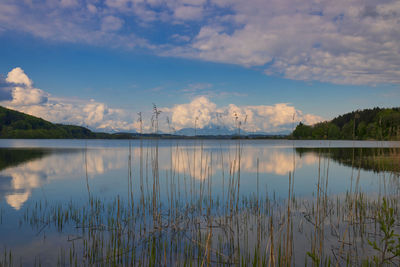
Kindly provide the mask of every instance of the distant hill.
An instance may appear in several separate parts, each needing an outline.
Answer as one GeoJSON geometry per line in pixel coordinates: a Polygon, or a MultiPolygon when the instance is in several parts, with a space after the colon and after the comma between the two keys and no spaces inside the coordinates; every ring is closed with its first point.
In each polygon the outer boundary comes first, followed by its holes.
{"type": "Polygon", "coordinates": [[[66,139],[100,138],[105,138],[116,137],[105,133],[95,133],[84,127],[71,125],[55,124],[52,123],[43,119],[20,112],[5,108],[0,106],[0,138],[29,138],[66,139]]]}
{"type": "Polygon", "coordinates": [[[376,108],[371,109],[357,110],[337,117],[330,121],[321,122],[314,125],[307,125],[300,123],[296,128],[291,135],[292,138],[297,139],[328,139],[333,140],[337,139],[356,140],[400,140],[400,108],[376,108]]]}

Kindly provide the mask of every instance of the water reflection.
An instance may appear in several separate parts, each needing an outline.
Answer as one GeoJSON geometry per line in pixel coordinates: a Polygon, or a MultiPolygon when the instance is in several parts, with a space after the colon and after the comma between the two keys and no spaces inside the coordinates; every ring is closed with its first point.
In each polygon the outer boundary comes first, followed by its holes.
{"type": "Polygon", "coordinates": [[[88,148],[71,145],[74,149],[60,149],[53,147],[41,150],[0,150],[0,244],[12,252],[15,259],[19,259],[21,265],[34,265],[43,256],[40,265],[68,264],[62,260],[69,252],[71,265],[82,262],[88,265],[98,264],[117,251],[128,251],[139,257],[124,252],[120,265],[130,265],[128,260],[145,259],[143,265],[148,263],[148,252],[154,249],[156,262],[169,258],[165,265],[173,265],[177,259],[203,259],[205,254],[198,256],[195,251],[205,251],[204,241],[210,240],[212,250],[218,251],[228,259],[235,259],[238,245],[245,254],[236,258],[252,259],[255,245],[260,246],[260,251],[267,251],[269,244],[287,244],[283,251],[289,251],[288,239],[295,249],[294,253],[297,262],[303,262],[310,248],[321,244],[336,255],[342,250],[344,241],[349,245],[351,255],[369,253],[359,241],[370,236],[378,222],[370,221],[381,209],[378,200],[383,196],[393,196],[394,207],[398,210],[398,179],[379,171],[396,170],[400,162],[399,152],[394,149],[381,150],[377,149],[295,148],[292,142],[280,145],[263,142],[238,142],[201,141],[182,143],[164,141],[154,148],[155,141],[143,142],[132,142],[131,150],[126,141],[88,148]],[[239,160],[241,177],[234,174],[239,168],[239,160]],[[124,244],[116,249],[115,244],[124,244]],[[287,175],[294,170],[294,176],[287,175]]]}
{"type": "Polygon", "coordinates": [[[46,179],[43,173],[27,172],[5,172],[5,175],[9,175],[11,178],[11,184],[10,188],[13,193],[6,193],[5,200],[6,198],[7,203],[15,209],[18,210],[22,205],[29,197],[32,189],[40,187],[44,180],[46,179]]]}
{"type": "Polygon", "coordinates": [[[296,148],[296,152],[302,157],[312,155],[316,157],[323,157],[332,159],[337,162],[348,167],[359,168],[368,171],[380,172],[384,171],[396,173],[400,173],[400,149],[395,147],[391,148],[296,148]]]}
{"type": "Polygon", "coordinates": [[[301,168],[305,165],[311,165],[317,162],[318,158],[314,155],[310,154],[305,157],[299,157],[297,154],[293,155],[292,149],[252,147],[243,150],[244,154],[242,165],[243,163],[243,168],[246,172],[257,173],[257,159],[259,159],[259,167],[258,169],[259,173],[263,173],[267,174],[270,173],[278,175],[285,176],[296,168],[301,168]]]}
{"type": "Polygon", "coordinates": [[[5,199],[10,206],[17,210],[28,200],[31,195],[33,189],[38,188],[54,180],[81,178],[87,174],[87,178],[94,178],[97,174],[102,174],[112,169],[116,169],[126,167],[126,153],[121,153],[119,149],[114,150],[108,149],[92,149],[87,151],[82,149],[58,150],[46,150],[33,152],[30,150],[16,150],[8,149],[6,153],[10,156],[3,158],[4,166],[12,166],[6,167],[0,172],[0,197],[5,199]],[[25,155],[22,160],[16,162],[13,160],[21,155],[25,155]],[[27,155],[33,155],[29,158],[27,155]]]}
{"type": "MultiPolygon", "coordinates": [[[[17,210],[28,200],[35,188],[39,188],[55,180],[81,178],[86,176],[96,182],[95,176],[105,174],[112,170],[127,171],[129,151],[126,146],[125,148],[70,149],[35,150],[7,149],[8,157],[3,157],[3,164],[4,168],[0,173],[1,177],[0,188],[0,197],[5,199],[10,206],[17,210]]],[[[202,180],[212,176],[221,176],[223,171],[226,176],[239,170],[239,159],[238,149],[235,145],[218,148],[196,145],[198,146],[166,147],[159,147],[158,152],[159,168],[164,173],[168,170],[202,180]]],[[[293,156],[293,150],[270,147],[245,146],[241,148],[240,159],[240,172],[252,174],[258,172],[267,174],[286,175],[295,168],[300,168],[304,165],[314,164],[318,159],[313,153],[301,157],[297,155],[293,156]],[[257,158],[259,162],[257,169],[257,158]]],[[[147,146],[142,149],[137,146],[132,148],[132,167],[135,173],[139,168],[140,158],[151,172],[153,146],[147,146]]],[[[112,189],[112,178],[108,185],[112,189]]],[[[4,150],[0,150],[4,154],[4,150]]],[[[118,177],[122,179],[126,177],[118,177]]]]}
{"type": "MultiPolygon", "coordinates": [[[[254,182],[250,177],[255,177],[256,173],[287,178],[288,173],[318,164],[320,157],[331,158],[335,161],[346,166],[360,167],[368,171],[378,171],[382,170],[399,171],[400,162],[399,151],[394,149],[385,149],[357,148],[353,149],[337,148],[298,148],[261,145],[250,143],[239,146],[234,142],[222,146],[211,142],[205,143],[185,145],[180,146],[173,143],[158,147],[158,164],[161,180],[170,175],[181,175],[201,181],[210,177],[217,180],[224,176],[233,175],[238,172],[240,163],[240,172],[244,179],[249,179],[248,183],[254,182]]],[[[141,148],[138,142],[134,143],[130,151],[127,141],[124,146],[114,147],[108,147],[61,149],[0,149],[0,198],[17,211],[32,197],[33,191],[58,180],[71,181],[88,177],[92,186],[96,186],[102,176],[101,188],[108,191],[117,192],[116,182],[120,181],[120,187],[125,186],[129,167],[129,150],[132,156],[131,166],[134,178],[138,177],[141,162],[145,177],[151,177],[155,160],[157,160],[153,143],[149,142],[141,148]]],[[[58,190],[64,194],[69,194],[60,188],[58,190]]],[[[305,181],[310,177],[300,177],[305,181]]],[[[71,190],[81,190],[71,186],[71,190]]]]}
{"type": "Polygon", "coordinates": [[[40,158],[50,153],[50,150],[46,149],[11,149],[3,148],[5,149],[0,149],[0,171],[7,168],[12,166],[16,166],[25,162],[40,158]]]}
{"type": "Polygon", "coordinates": [[[196,146],[191,148],[187,147],[173,150],[161,148],[159,153],[161,159],[172,158],[172,163],[164,160],[160,166],[164,171],[172,168],[180,173],[189,175],[197,179],[205,179],[210,175],[214,175],[219,172],[223,171],[228,174],[237,171],[239,167],[239,159],[240,161],[240,172],[253,173],[273,174],[285,176],[296,168],[300,168],[304,165],[310,165],[318,162],[318,157],[313,154],[308,154],[302,157],[294,153],[291,149],[287,149],[268,147],[244,146],[240,148],[240,158],[238,147],[231,147],[218,149],[207,147],[196,146]],[[259,163],[257,168],[257,159],[259,163]]]}

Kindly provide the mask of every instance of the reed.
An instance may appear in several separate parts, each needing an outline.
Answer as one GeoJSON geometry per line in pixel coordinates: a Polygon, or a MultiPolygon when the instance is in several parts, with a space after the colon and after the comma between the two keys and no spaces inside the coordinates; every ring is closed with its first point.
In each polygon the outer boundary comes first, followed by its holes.
{"type": "MultiPolygon", "coordinates": [[[[155,138],[146,148],[140,140],[139,157],[133,158],[130,141],[128,144],[127,193],[119,194],[110,199],[96,195],[90,191],[86,170],[85,177],[88,186],[88,201],[84,203],[72,200],[67,203],[51,203],[40,201],[26,208],[21,223],[29,225],[39,236],[52,229],[69,238],[58,253],[57,265],[88,266],[98,265],[149,266],[290,266],[306,264],[321,266],[391,265],[400,263],[400,244],[397,240],[400,230],[398,175],[393,173],[382,177],[383,192],[376,198],[363,192],[359,185],[361,161],[353,156],[354,182],[345,196],[329,195],[330,160],[319,155],[316,184],[313,198],[295,196],[295,166],[288,174],[287,198],[279,199],[260,192],[260,161],[256,159],[256,190],[248,196],[241,191],[241,179],[243,146],[239,138],[232,152],[224,157],[222,151],[208,151],[201,141],[194,141],[193,146],[183,147],[178,145],[170,147],[169,154],[171,158],[168,169],[164,173],[159,166],[159,142],[155,138]],[[139,170],[136,178],[132,167],[134,160],[138,161],[139,170]],[[218,166],[221,170],[221,177],[215,177],[214,170],[218,166]],[[215,189],[217,178],[222,182],[222,188],[215,189]],[[385,190],[396,186],[395,190],[385,190]],[[136,196],[134,187],[138,187],[136,196]],[[172,162],[172,154],[176,160],[172,162]]],[[[10,249],[5,249],[0,261],[0,266],[15,266],[18,262],[10,249]]],[[[34,265],[40,265],[43,259],[35,258],[34,265]]],[[[0,222],[5,219],[0,209],[0,222]]],[[[84,163],[87,170],[87,160],[85,156],[84,163]]]]}

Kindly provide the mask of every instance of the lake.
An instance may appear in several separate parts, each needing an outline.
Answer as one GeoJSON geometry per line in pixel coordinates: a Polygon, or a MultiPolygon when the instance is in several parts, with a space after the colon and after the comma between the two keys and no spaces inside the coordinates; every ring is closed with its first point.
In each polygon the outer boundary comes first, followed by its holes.
{"type": "Polygon", "coordinates": [[[279,263],[303,266],[306,261],[316,264],[325,261],[358,264],[365,259],[373,261],[373,255],[386,264],[399,258],[387,259],[369,244],[367,240],[379,240],[379,233],[370,236],[370,223],[356,221],[361,219],[370,220],[370,212],[378,218],[377,212],[382,209],[382,198],[388,198],[396,211],[393,216],[398,220],[400,142],[360,141],[229,140],[0,140],[0,247],[5,251],[0,258],[0,265],[94,265],[167,265],[204,264],[221,265],[279,263]],[[344,244],[345,240],[356,247],[356,251],[344,244]],[[344,210],[354,212],[349,220],[344,210]],[[349,230],[357,222],[360,228],[349,230]]]}

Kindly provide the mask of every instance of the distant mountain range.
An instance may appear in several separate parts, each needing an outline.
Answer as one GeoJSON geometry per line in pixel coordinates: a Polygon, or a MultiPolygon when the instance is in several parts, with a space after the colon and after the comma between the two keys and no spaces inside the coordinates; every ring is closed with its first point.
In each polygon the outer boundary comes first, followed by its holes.
{"type": "Polygon", "coordinates": [[[286,135],[290,134],[290,131],[282,131],[269,133],[263,132],[247,132],[241,129],[239,133],[238,129],[233,128],[229,128],[225,126],[221,126],[212,124],[208,124],[210,125],[207,125],[202,128],[184,128],[175,132],[174,134],[178,135],[191,136],[205,136],[210,135],[214,136],[221,135],[229,136],[230,135],[235,136],[239,135],[239,134],[243,136],[254,135],[286,135]]]}

